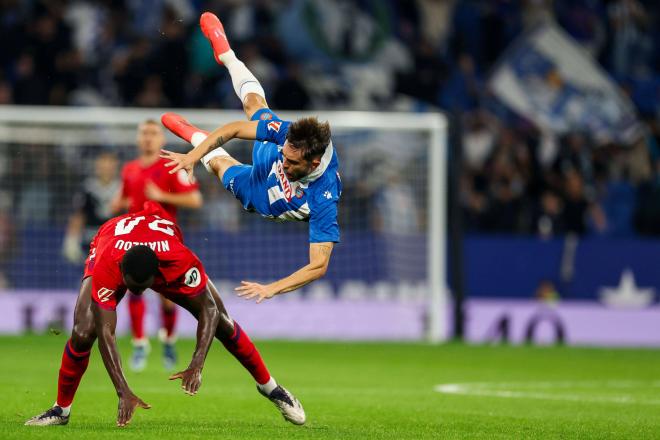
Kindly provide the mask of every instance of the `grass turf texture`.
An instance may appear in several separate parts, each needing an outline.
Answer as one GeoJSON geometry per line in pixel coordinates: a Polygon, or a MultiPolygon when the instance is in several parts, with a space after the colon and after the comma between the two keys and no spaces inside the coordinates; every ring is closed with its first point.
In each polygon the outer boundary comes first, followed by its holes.
{"type": "MultiPolygon", "coordinates": [[[[307,412],[308,424],[300,428],[284,421],[272,404],[258,394],[251,378],[216,341],[209,354],[199,395],[192,397],[184,395],[177,383],[169,382],[160,362],[160,346],[154,343],[149,366],[144,373],[125,372],[134,392],[154,407],[150,410],[138,410],[130,426],[122,429],[115,427],[117,399],[96,347],[76,398],[68,427],[23,427],[24,420],[48,408],[54,402],[59,361],[66,336],[0,337],[0,393],[4,405],[0,417],[0,439],[25,438],[163,439],[204,438],[312,438],[316,439],[337,438],[355,439],[378,438],[489,438],[658,438],[660,434],[660,352],[649,350],[623,350],[446,345],[440,347],[414,344],[261,342],[257,344],[274,376],[300,398],[307,412]],[[433,390],[438,383],[491,383],[480,387],[506,395],[518,391],[531,394],[513,398],[439,393],[433,390]]],[[[194,341],[179,341],[180,367],[187,363],[194,341]]],[[[126,361],[130,352],[129,342],[123,338],[119,346],[126,361]]]]}

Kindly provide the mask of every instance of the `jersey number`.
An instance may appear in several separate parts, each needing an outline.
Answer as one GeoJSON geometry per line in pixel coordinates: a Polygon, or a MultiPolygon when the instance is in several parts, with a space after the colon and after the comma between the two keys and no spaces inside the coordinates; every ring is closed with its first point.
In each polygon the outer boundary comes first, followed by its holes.
{"type": "MultiPolygon", "coordinates": [[[[125,235],[130,233],[141,221],[145,220],[144,215],[132,218],[124,218],[118,222],[115,228],[115,236],[125,235]]],[[[174,225],[173,222],[163,219],[156,219],[148,224],[148,227],[152,230],[161,232],[174,237],[174,230],[170,226],[174,225]]]]}

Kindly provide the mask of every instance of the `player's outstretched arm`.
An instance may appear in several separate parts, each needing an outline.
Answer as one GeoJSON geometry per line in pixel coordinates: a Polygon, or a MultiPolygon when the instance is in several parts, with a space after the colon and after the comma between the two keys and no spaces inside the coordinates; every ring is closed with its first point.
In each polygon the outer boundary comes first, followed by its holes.
{"type": "Polygon", "coordinates": [[[201,385],[201,374],[207,354],[215,335],[220,318],[220,311],[207,284],[207,286],[202,293],[193,297],[176,298],[175,302],[190,311],[198,320],[196,349],[193,354],[192,359],[187,369],[169,376],[169,380],[182,379],[181,386],[186,394],[192,395],[196,394],[201,385]]]}
{"type": "Polygon", "coordinates": [[[311,282],[324,276],[327,270],[334,245],[334,242],[323,242],[321,243],[311,243],[309,253],[310,263],[288,276],[267,285],[246,281],[242,281],[240,286],[235,289],[239,296],[249,300],[255,298],[257,304],[278,294],[293,291],[311,282]]]}
{"type": "Polygon", "coordinates": [[[192,150],[186,154],[177,153],[166,150],[161,150],[161,157],[171,160],[164,166],[173,168],[169,172],[173,174],[184,168],[190,176],[195,163],[211,151],[220,147],[232,139],[256,140],[257,134],[257,129],[258,121],[235,121],[222,126],[212,132],[198,145],[192,150]]]}
{"type": "Polygon", "coordinates": [[[119,398],[117,422],[118,426],[122,427],[129,423],[137,407],[149,409],[150,405],[144,402],[131,391],[123,374],[120,357],[117,349],[115,337],[116,321],[116,312],[113,310],[107,310],[100,307],[96,302],[92,302],[92,307],[94,315],[96,330],[98,336],[99,348],[106,369],[114,385],[119,398]]]}

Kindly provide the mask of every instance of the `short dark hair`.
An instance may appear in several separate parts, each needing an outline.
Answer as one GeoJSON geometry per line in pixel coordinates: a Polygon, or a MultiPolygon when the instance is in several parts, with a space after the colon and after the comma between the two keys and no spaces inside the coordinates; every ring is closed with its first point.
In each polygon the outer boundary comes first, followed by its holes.
{"type": "Polygon", "coordinates": [[[124,255],[121,261],[121,268],[123,276],[129,276],[136,283],[141,284],[147,281],[158,273],[158,259],[155,252],[149,247],[144,245],[138,245],[130,248],[124,255]]]}
{"type": "Polygon", "coordinates": [[[298,150],[302,150],[302,157],[308,161],[321,156],[325,153],[326,148],[330,142],[331,134],[330,127],[328,122],[321,122],[315,117],[306,117],[297,120],[290,125],[287,135],[287,139],[293,148],[298,150]]]}

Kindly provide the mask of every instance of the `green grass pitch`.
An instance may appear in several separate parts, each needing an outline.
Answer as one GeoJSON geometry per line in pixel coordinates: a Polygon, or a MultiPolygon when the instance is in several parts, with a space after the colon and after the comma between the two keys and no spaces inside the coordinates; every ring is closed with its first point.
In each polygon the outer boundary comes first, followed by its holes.
{"type": "MultiPolygon", "coordinates": [[[[203,375],[203,385],[197,397],[184,396],[177,383],[170,382],[160,364],[160,347],[154,342],[148,370],[140,374],[126,373],[133,390],[153,407],[150,411],[139,410],[128,428],[115,428],[117,400],[96,348],[73,407],[68,427],[25,427],[22,422],[50,406],[55,399],[57,371],[66,336],[0,337],[0,392],[3,404],[0,416],[0,439],[25,438],[54,439],[182,439],[186,438],[325,439],[394,439],[455,438],[484,439],[559,438],[628,439],[660,438],[660,352],[652,350],[630,350],[488,346],[360,343],[329,343],[262,341],[257,343],[273,375],[299,397],[305,407],[309,422],[302,428],[286,423],[272,405],[257,393],[251,378],[216,342],[211,349],[203,375]],[[441,383],[448,394],[433,389],[441,383]]],[[[192,352],[194,341],[180,341],[179,348],[182,366],[192,352]]],[[[125,359],[130,351],[127,339],[119,342],[125,359]]]]}

